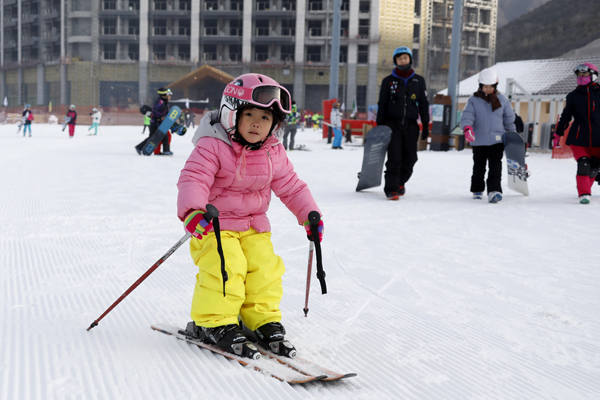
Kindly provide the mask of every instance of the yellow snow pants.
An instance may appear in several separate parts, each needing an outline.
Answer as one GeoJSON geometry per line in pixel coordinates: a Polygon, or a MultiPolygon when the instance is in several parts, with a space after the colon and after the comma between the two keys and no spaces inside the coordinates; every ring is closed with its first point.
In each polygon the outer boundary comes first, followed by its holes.
{"type": "Polygon", "coordinates": [[[191,255],[199,270],[197,275],[191,310],[191,317],[198,326],[213,327],[238,323],[238,314],[249,329],[254,330],[268,322],[281,322],[281,314],[279,306],[283,294],[282,279],[285,269],[282,259],[274,253],[270,232],[259,233],[252,228],[245,232],[221,231],[221,239],[228,279],[225,286],[226,297],[223,296],[223,283],[215,233],[211,232],[201,240],[192,237],[190,247],[191,255]]]}

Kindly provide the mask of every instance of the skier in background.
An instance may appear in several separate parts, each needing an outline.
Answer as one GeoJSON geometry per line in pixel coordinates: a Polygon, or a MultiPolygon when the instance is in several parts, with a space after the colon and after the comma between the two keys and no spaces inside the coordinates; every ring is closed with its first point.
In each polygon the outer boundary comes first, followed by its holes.
{"type": "Polygon", "coordinates": [[[148,127],[148,129],[151,122],[151,119],[152,111],[148,111],[143,117],[144,121],[144,127],[142,133],[143,135],[144,133],[147,127],[148,127]]]}
{"type": "Polygon", "coordinates": [[[74,137],[76,123],[77,117],[77,113],[75,109],[75,105],[71,104],[66,116],[69,118],[68,124],[69,130],[69,137],[72,138],[74,137]]]}
{"type": "Polygon", "coordinates": [[[29,130],[29,137],[32,137],[31,124],[34,118],[31,109],[31,105],[27,104],[25,109],[22,114],[24,127],[23,128],[23,135],[25,138],[27,130],[29,130]]]}
{"type": "Polygon", "coordinates": [[[563,136],[568,125],[574,119],[565,143],[569,145],[577,162],[577,170],[576,181],[580,204],[589,204],[591,200],[591,190],[594,180],[598,177],[600,168],[600,87],[598,83],[598,69],[593,63],[583,63],[574,69],[577,79],[578,87],[566,96],[566,104],[556,128],[557,137],[563,136]]]}
{"type": "MultiPolygon", "coordinates": [[[[172,95],[171,89],[165,88],[159,88],[157,92],[159,96],[154,103],[151,115],[151,120],[149,128],[149,137],[144,140],[135,146],[137,153],[141,155],[143,150],[150,138],[158,128],[168,113],[169,111],[169,107],[168,103],[172,95]]],[[[170,150],[170,133],[164,136],[161,142],[163,149],[162,155],[174,155],[170,150]]]]}
{"type": "Polygon", "coordinates": [[[282,142],[285,149],[288,150],[288,136],[290,137],[289,144],[289,149],[290,151],[294,150],[295,136],[297,132],[298,122],[298,117],[299,115],[297,109],[296,104],[294,100],[292,100],[292,109],[290,114],[286,117],[285,122],[283,140],[282,142]]]}
{"type": "Polygon", "coordinates": [[[343,149],[341,145],[343,136],[341,128],[342,124],[342,116],[340,110],[340,103],[333,103],[331,113],[330,115],[331,127],[334,133],[334,139],[332,145],[332,149],[343,149]]]}
{"type": "Polygon", "coordinates": [[[489,68],[481,71],[478,78],[479,88],[469,99],[462,114],[460,124],[465,134],[465,138],[473,148],[473,170],[470,190],[473,194],[473,199],[482,199],[487,184],[488,201],[493,204],[502,200],[501,176],[502,172],[502,160],[504,152],[503,134],[508,131],[515,131],[515,114],[508,99],[497,91],[498,75],[494,69],[489,68]],[[484,179],[486,171],[486,164],[489,164],[487,183],[484,179]]]}
{"type": "Polygon", "coordinates": [[[391,141],[388,146],[384,190],[386,197],[391,200],[397,200],[405,194],[405,185],[412,175],[414,166],[418,159],[417,152],[417,144],[419,137],[419,126],[417,121],[420,115],[423,128],[420,138],[425,139],[429,136],[429,104],[427,98],[426,84],[424,78],[416,73],[412,68],[413,57],[410,49],[406,47],[397,47],[393,54],[393,58],[395,67],[391,74],[382,80],[379,97],[376,121],[377,125],[386,125],[392,129],[391,141]]]}
{"type": "Polygon", "coordinates": [[[101,113],[97,108],[93,108],[92,113],[91,111],[90,116],[92,116],[92,124],[89,129],[88,127],[88,133],[91,129],[95,130],[94,134],[89,134],[92,135],[97,135],[98,133],[98,127],[101,120],[101,113]]]}
{"type": "MultiPolygon", "coordinates": [[[[211,111],[203,117],[193,139],[195,147],[182,170],[178,183],[178,216],[184,223],[185,229],[193,235],[190,246],[192,258],[199,268],[192,303],[191,317],[193,321],[188,324],[188,332],[201,340],[241,356],[254,358],[258,351],[248,340],[256,341],[268,349],[284,340],[285,330],[281,323],[281,312],[279,305],[283,294],[282,279],[285,267],[281,258],[274,253],[270,225],[267,215],[272,192],[277,195],[311,236],[308,213],[319,210],[306,183],[298,178],[283,146],[279,141],[285,116],[292,111],[289,92],[273,79],[261,74],[252,73],[239,76],[225,88],[219,110],[211,111]],[[212,230],[212,222],[207,224],[203,217],[207,203],[213,204],[219,211],[222,244],[228,280],[223,279],[215,234],[212,230]],[[237,323],[240,315],[243,327],[237,323]]],[[[294,348],[281,343],[278,349],[280,355],[287,356],[294,348]]],[[[323,227],[321,222],[318,235],[321,241],[323,227]]]]}

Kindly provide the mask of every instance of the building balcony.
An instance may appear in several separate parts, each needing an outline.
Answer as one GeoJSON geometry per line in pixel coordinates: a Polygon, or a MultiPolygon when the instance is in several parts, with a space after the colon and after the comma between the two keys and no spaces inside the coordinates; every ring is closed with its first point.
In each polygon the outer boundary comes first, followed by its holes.
{"type": "Polygon", "coordinates": [[[295,36],[287,36],[279,35],[275,32],[272,31],[270,35],[266,35],[256,36],[252,37],[252,44],[295,44],[295,36]]]}
{"type": "Polygon", "coordinates": [[[202,11],[200,14],[200,18],[203,20],[220,18],[221,19],[242,19],[243,15],[243,11],[229,10],[223,10],[217,9],[219,10],[212,10],[202,11]]]}
{"type": "Polygon", "coordinates": [[[71,36],[67,38],[67,43],[71,44],[72,43],[92,43],[93,36],[89,35],[80,35],[78,36],[71,36]]]}
{"type": "Polygon", "coordinates": [[[58,7],[46,7],[42,9],[41,18],[42,19],[46,19],[59,18],[60,16],[60,8],[58,7]]]}
{"type": "Polygon", "coordinates": [[[18,20],[18,18],[6,17],[5,16],[3,26],[4,28],[8,28],[17,26],[18,20]]]}
{"type": "Polygon", "coordinates": [[[39,37],[35,36],[23,36],[22,39],[22,46],[29,46],[37,44],[39,41],[39,37]]]}
{"type": "Polygon", "coordinates": [[[166,35],[153,35],[148,37],[149,44],[184,43],[190,43],[192,37],[185,35],[168,34],[166,35]]]}
{"type": "Polygon", "coordinates": [[[139,18],[139,10],[101,10],[98,14],[100,18],[118,17],[116,16],[118,16],[124,19],[135,19],[139,18]]]}
{"type": "Polygon", "coordinates": [[[296,11],[280,10],[271,9],[269,10],[265,10],[257,11],[252,14],[252,17],[254,20],[259,19],[283,18],[294,18],[296,15],[296,11]]]}
{"type": "Polygon", "coordinates": [[[76,18],[93,18],[93,13],[90,11],[73,11],[68,13],[67,18],[71,19],[76,18]]]}
{"type": "Polygon", "coordinates": [[[99,44],[100,43],[113,43],[118,41],[122,43],[139,43],[139,35],[133,35],[121,34],[119,35],[100,35],[98,39],[99,44]]]}
{"type": "Polygon", "coordinates": [[[228,35],[222,31],[219,35],[215,35],[205,36],[200,37],[200,43],[203,44],[242,44],[242,36],[228,35]]]}
{"type": "Polygon", "coordinates": [[[37,22],[39,16],[37,15],[39,14],[24,14],[21,19],[21,23],[24,24],[34,23],[37,22]]]}
{"type": "Polygon", "coordinates": [[[150,19],[163,19],[167,18],[184,19],[191,19],[191,12],[184,10],[153,10],[148,13],[150,19]]]}

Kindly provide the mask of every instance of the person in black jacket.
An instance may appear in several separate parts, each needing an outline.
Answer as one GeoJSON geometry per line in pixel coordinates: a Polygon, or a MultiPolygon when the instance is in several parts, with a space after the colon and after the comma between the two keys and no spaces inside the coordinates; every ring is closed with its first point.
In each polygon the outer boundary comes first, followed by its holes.
{"type": "MultiPolygon", "coordinates": [[[[172,94],[171,90],[167,88],[159,88],[157,92],[159,96],[154,103],[151,114],[151,119],[149,129],[149,137],[137,145],[135,146],[137,153],[141,155],[144,148],[149,140],[158,128],[169,112],[169,106],[168,104],[172,94]]],[[[170,142],[169,144],[170,135],[168,134],[164,136],[161,142],[164,151],[159,155],[174,155],[170,150],[170,142]]]]}
{"type": "Polygon", "coordinates": [[[566,143],[571,149],[578,165],[576,179],[579,198],[581,204],[589,204],[591,200],[591,188],[600,170],[600,87],[597,82],[598,78],[598,69],[593,63],[583,63],[574,69],[577,79],[577,88],[566,96],[566,104],[556,128],[556,135],[563,136],[572,118],[574,122],[570,128],[566,143]]]}
{"type": "Polygon", "coordinates": [[[392,130],[391,140],[387,152],[384,192],[389,200],[397,200],[406,193],[404,186],[411,176],[417,159],[417,143],[419,136],[419,127],[417,120],[420,116],[423,128],[420,138],[425,139],[429,136],[429,106],[424,78],[416,74],[412,68],[412,51],[406,47],[399,47],[394,51],[393,58],[395,67],[391,75],[384,78],[381,85],[376,124],[389,126],[392,130]]]}

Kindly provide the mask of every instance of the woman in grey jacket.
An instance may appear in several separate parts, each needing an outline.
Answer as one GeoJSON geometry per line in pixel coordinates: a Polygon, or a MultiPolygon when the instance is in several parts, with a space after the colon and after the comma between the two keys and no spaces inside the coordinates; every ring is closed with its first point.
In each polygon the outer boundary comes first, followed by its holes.
{"type": "Polygon", "coordinates": [[[465,134],[465,138],[473,148],[473,172],[471,180],[471,190],[474,199],[481,199],[487,183],[488,202],[496,203],[502,199],[501,177],[502,161],[504,149],[503,136],[506,131],[515,131],[515,115],[509,100],[497,91],[498,76],[495,70],[489,68],[480,72],[478,79],[480,89],[470,97],[461,117],[461,127],[465,134]],[[487,182],[484,181],[487,163],[489,168],[487,182]]]}

